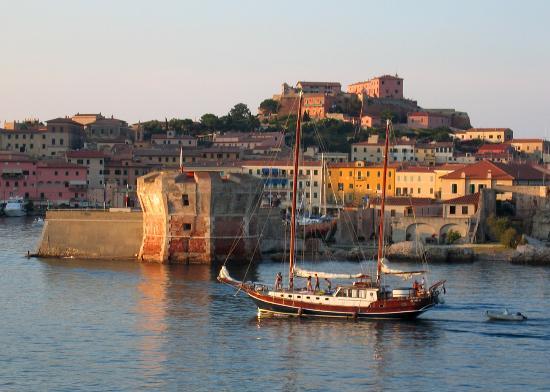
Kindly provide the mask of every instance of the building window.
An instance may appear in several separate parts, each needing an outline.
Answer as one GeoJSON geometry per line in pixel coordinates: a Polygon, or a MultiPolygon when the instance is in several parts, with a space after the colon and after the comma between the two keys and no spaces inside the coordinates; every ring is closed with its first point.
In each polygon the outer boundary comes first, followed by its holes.
{"type": "Polygon", "coordinates": [[[469,207],[467,206],[462,206],[462,213],[463,215],[467,215],[469,211],[468,212],[469,207]]]}
{"type": "Polygon", "coordinates": [[[182,204],[185,206],[189,206],[189,199],[188,194],[183,194],[182,197],[182,204]]]}
{"type": "Polygon", "coordinates": [[[451,187],[451,189],[452,187],[451,192],[454,194],[458,193],[457,186],[457,184],[452,184],[451,187]]]}
{"type": "Polygon", "coordinates": [[[191,225],[190,223],[187,223],[183,224],[183,230],[186,231],[190,231],[191,229],[191,225]]]}
{"type": "Polygon", "coordinates": [[[451,215],[455,215],[456,213],[456,206],[450,206],[449,209],[449,214],[451,215]]]}

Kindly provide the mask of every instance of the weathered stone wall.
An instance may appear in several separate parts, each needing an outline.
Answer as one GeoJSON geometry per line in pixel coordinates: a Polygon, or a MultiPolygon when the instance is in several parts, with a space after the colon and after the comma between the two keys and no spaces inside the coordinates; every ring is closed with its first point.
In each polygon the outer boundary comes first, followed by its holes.
{"type": "Polygon", "coordinates": [[[45,223],[37,252],[38,256],[55,257],[103,258],[112,259],[135,259],[140,249],[142,234],[142,212],[79,211],[68,210],[66,211],[47,211],[45,223]]]}
{"type": "Polygon", "coordinates": [[[147,175],[138,179],[138,193],[144,212],[143,244],[139,256],[142,260],[160,262],[209,263],[214,260],[234,259],[247,261],[253,256],[258,258],[261,254],[257,247],[260,220],[252,214],[254,210],[253,206],[257,205],[261,187],[258,180],[248,175],[232,174],[222,178],[218,173],[197,171],[185,173],[167,171],[147,175]]]}

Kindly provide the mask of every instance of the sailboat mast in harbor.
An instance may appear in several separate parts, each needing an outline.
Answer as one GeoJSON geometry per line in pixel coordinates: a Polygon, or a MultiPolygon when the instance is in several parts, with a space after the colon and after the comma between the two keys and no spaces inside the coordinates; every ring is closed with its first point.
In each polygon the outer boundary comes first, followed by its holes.
{"type": "Polygon", "coordinates": [[[377,256],[377,272],[376,281],[379,286],[380,282],[382,270],[382,264],[384,253],[384,232],[385,210],[386,189],[387,185],[387,173],[389,146],[389,137],[390,121],[389,118],[386,122],[384,154],[383,176],[382,183],[382,195],[380,208],[379,223],[378,249],[377,256]]]}
{"type": "Polygon", "coordinates": [[[439,281],[428,288],[416,283],[411,286],[392,289],[381,284],[381,275],[394,275],[408,280],[415,275],[425,274],[426,271],[401,271],[389,268],[384,257],[384,216],[387,181],[386,180],[389,151],[389,137],[391,122],[387,120],[384,154],[384,173],[379,228],[377,267],[376,280],[363,273],[331,273],[319,271],[309,271],[298,267],[296,263],[296,231],[298,181],[300,150],[302,106],[303,94],[300,92],[295,136],[290,228],[289,271],[288,288],[282,287],[282,277],[278,274],[274,288],[259,282],[254,283],[239,281],[231,277],[224,264],[218,276],[219,281],[234,287],[248,295],[257,305],[259,315],[263,314],[311,317],[331,317],[361,319],[374,318],[414,318],[436,305],[445,281],[439,281]],[[351,280],[352,283],[340,284],[334,289],[321,290],[318,286],[314,289],[309,284],[304,288],[294,283],[294,278],[307,278],[309,283],[314,274],[317,278],[351,280]]]}
{"type": "Polygon", "coordinates": [[[300,152],[301,130],[302,104],[303,99],[303,95],[301,91],[299,95],[298,114],[297,119],[295,137],[294,162],[292,191],[290,233],[289,278],[289,288],[293,289],[293,279],[295,260],[296,219],[297,191],[300,152]]]}

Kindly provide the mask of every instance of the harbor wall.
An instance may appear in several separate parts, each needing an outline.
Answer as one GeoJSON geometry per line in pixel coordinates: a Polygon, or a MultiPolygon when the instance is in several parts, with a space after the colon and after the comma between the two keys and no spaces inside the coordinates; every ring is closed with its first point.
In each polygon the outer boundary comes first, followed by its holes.
{"type": "Polygon", "coordinates": [[[47,257],[69,257],[115,259],[135,259],[139,252],[142,240],[142,212],[109,211],[70,210],[64,211],[47,211],[42,235],[36,252],[38,256],[47,257]]]}

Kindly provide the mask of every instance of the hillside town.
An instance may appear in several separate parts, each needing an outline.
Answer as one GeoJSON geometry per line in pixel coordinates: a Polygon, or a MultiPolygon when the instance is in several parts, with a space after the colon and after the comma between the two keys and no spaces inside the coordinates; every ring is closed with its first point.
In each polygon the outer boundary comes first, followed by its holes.
{"type": "Polygon", "coordinates": [[[130,124],[124,120],[100,113],[78,113],[44,121],[33,119],[6,121],[0,131],[0,200],[5,204],[11,198],[22,198],[36,210],[59,208],[81,208],[140,207],[136,191],[138,178],[152,172],[178,168],[182,163],[186,170],[244,174],[259,178],[263,183],[262,206],[288,209],[292,187],[291,143],[296,116],[298,95],[303,92],[304,145],[298,187],[304,216],[334,215],[341,210],[376,209],[382,185],[384,130],[387,118],[393,121],[387,185],[389,217],[413,218],[433,222],[425,225],[407,222],[400,237],[398,227],[394,228],[394,240],[404,240],[419,234],[425,242],[443,242],[452,229],[467,239],[479,214],[483,190],[494,190],[496,209],[518,219],[532,218],[534,209],[548,203],[547,177],[550,172],[550,142],[541,138],[515,138],[513,130],[505,127],[477,128],[472,126],[468,114],[454,109],[424,108],[404,95],[404,80],[397,75],[383,75],[349,85],[344,92],[340,83],[298,81],[294,87],[284,83],[279,93],[261,102],[256,116],[243,104],[237,104],[226,116],[204,115],[197,121],[187,119],[155,120],[130,124]]]}

